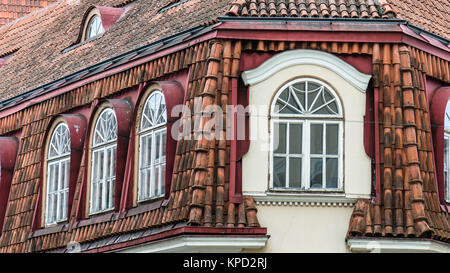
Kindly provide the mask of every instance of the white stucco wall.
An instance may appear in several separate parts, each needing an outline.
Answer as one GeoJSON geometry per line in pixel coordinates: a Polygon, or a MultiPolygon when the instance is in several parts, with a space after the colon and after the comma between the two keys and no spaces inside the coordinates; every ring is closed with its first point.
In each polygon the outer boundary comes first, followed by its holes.
{"type": "Polygon", "coordinates": [[[274,73],[261,78],[250,85],[249,103],[258,109],[258,114],[250,114],[250,128],[251,142],[249,151],[243,158],[243,195],[253,196],[257,200],[258,216],[261,226],[267,227],[270,238],[262,252],[348,252],[348,248],[345,242],[345,238],[354,204],[357,198],[370,198],[371,168],[371,162],[364,149],[364,121],[366,98],[366,93],[345,77],[345,73],[337,73],[325,65],[317,65],[312,63],[302,64],[285,65],[274,73]],[[340,98],[344,112],[344,192],[340,193],[321,194],[303,193],[290,193],[282,194],[269,192],[269,122],[268,113],[273,98],[278,90],[286,83],[300,77],[316,78],[330,85],[337,93],[340,98]],[[315,202],[322,202],[322,205],[311,205],[315,202]],[[287,200],[287,204],[282,203],[287,200]]]}
{"type": "Polygon", "coordinates": [[[270,236],[264,248],[257,250],[247,250],[243,252],[277,253],[331,253],[342,253],[350,252],[345,242],[345,238],[349,222],[353,207],[311,207],[264,205],[265,206],[258,206],[258,216],[261,226],[267,227],[267,232],[270,236]]]}

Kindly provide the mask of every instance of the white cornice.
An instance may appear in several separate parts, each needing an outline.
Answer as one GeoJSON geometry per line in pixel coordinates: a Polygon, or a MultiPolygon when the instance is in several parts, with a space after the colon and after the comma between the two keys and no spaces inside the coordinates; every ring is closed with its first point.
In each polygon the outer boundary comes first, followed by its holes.
{"type": "Polygon", "coordinates": [[[266,61],[257,68],[243,72],[242,75],[243,80],[246,85],[253,85],[263,81],[283,69],[296,65],[317,65],[328,69],[338,74],[346,80],[361,92],[365,92],[367,88],[371,75],[362,73],[346,62],[331,54],[322,51],[303,49],[296,50],[291,50],[278,54],[266,61]]]}
{"type": "Polygon", "coordinates": [[[359,198],[369,198],[368,196],[358,195],[350,195],[342,193],[294,193],[272,192],[244,192],[244,195],[253,197],[255,201],[256,205],[265,206],[288,206],[311,207],[353,207],[359,198]]]}
{"type": "Polygon", "coordinates": [[[425,252],[432,253],[450,253],[450,245],[436,241],[415,239],[349,239],[347,243],[349,247],[352,252],[360,252],[383,253],[392,253],[396,252],[405,253],[421,253],[425,252]]]}
{"type": "Polygon", "coordinates": [[[170,239],[164,240],[125,249],[116,251],[122,253],[239,253],[244,249],[260,249],[264,247],[269,237],[237,237],[215,236],[196,237],[194,236],[183,236],[170,239]]]}

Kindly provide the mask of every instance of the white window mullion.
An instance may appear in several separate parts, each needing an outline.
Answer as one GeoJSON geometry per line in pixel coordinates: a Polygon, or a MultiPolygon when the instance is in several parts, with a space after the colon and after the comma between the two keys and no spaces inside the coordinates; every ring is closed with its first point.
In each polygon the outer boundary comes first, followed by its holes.
{"type": "Polygon", "coordinates": [[[107,206],[106,199],[107,201],[107,182],[106,182],[108,178],[106,176],[107,171],[106,171],[109,166],[107,166],[107,157],[108,155],[107,150],[105,147],[103,150],[103,156],[104,160],[103,164],[104,164],[102,177],[103,179],[101,180],[102,196],[101,210],[105,210],[107,206]]]}
{"type": "Polygon", "coordinates": [[[303,145],[304,151],[305,157],[304,155],[305,161],[304,159],[305,164],[303,164],[303,177],[306,184],[305,183],[305,188],[308,189],[310,188],[310,137],[310,122],[309,120],[305,120],[305,126],[303,134],[304,139],[303,141],[303,145]]]}
{"type": "Polygon", "coordinates": [[[163,137],[163,131],[161,131],[159,137],[160,137],[159,148],[158,146],[159,151],[160,159],[158,167],[159,168],[158,171],[158,190],[156,193],[156,195],[160,195],[161,193],[162,174],[162,157],[163,137]]]}
{"type": "Polygon", "coordinates": [[[153,131],[152,133],[151,146],[152,147],[151,152],[150,174],[150,188],[149,186],[150,191],[149,192],[149,196],[152,196],[154,191],[155,175],[155,166],[156,148],[156,135],[153,131]]]}
{"type": "Polygon", "coordinates": [[[288,188],[289,188],[290,184],[290,162],[289,152],[290,146],[289,144],[290,140],[290,123],[288,122],[286,122],[286,153],[285,157],[286,163],[286,178],[285,187],[288,188]]]}
{"type": "Polygon", "coordinates": [[[323,124],[323,135],[322,160],[322,188],[326,188],[326,157],[327,159],[326,152],[326,132],[327,124],[325,121],[323,124]]]}

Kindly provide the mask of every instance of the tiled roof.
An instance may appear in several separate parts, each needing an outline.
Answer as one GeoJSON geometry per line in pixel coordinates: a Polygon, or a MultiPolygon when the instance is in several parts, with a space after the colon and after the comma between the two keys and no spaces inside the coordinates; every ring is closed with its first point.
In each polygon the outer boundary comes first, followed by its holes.
{"type": "Polygon", "coordinates": [[[5,25],[13,21],[18,18],[37,10],[46,7],[51,4],[58,1],[56,0],[45,0],[35,1],[13,0],[0,0],[0,26],[5,25]]]}
{"type": "MultiPolygon", "coordinates": [[[[1,120],[0,135],[22,128],[22,139],[11,187],[8,207],[0,241],[0,252],[19,252],[42,251],[66,247],[71,240],[85,245],[97,240],[108,238],[115,241],[130,237],[127,233],[141,231],[152,234],[164,226],[188,225],[216,228],[254,228],[259,227],[254,199],[250,197],[244,197],[242,201],[234,203],[229,200],[229,161],[227,156],[230,152],[230,147],[225,140],[219,141],[202,139],[178,141],[169,199],[165,202],[151,203],[149,207],[138,207],[138,210],[130,210],[122,217],[115,215],[107,215],[98,221],[76,222],[76,213],[81,200],[85,160],[81,160],[80,174],[76,186],[71,215],[67,230],[61,230],[48,234],[39,234],[39,230],[30,238],[31,225],[38,199],[42,145],[46,130],[53,116],[63,113],[82,105],[87,105],[100,98],[105,98],[138,85],[142,76],[144,81],[151,81],[187,69],[191,70],[185,104],[189,106],[194,104],[194,98],[202,100],[204,105],[214,102],[214,98],[221,99],[226,105],[231,86],[231,78],[237,76],[241,51],[241,43],[206,41],[141,65],[52,98],[23,110],[1,120]],[[218,71],[229,71],[224,73],[218,71]]],[[[196,116],[183,116],[188,123],[196,116]]]]}
{"type": "Polygon", "coordinates": [[[397,17],[406,20],[411,23],[421,27],[429,31],[447,38],[450,39],[450,1],[448,0],[388,0],[394,10],[397,11],[397,17]]]}
{"type": "Polygon", "coordinates": [[[227,14],[233,16],[264,17],[306,17],[329,18],[395,18],[404,19],[416,25],[434,33],[450,39],[449,17],[450,19],[450,4],[449,0],[235,0],[231,9],[227,14]]]}
{"type": "Polygon", "coordinates": [[[172,0],[153,1],[135,0],[82,0],[80,1],[64,1],[19,19],[13,23],[0,28],[0,57],[13,51],[19,49],[0,70],[0,100],[4,100],[33,89],[93,65],[129,51],[156,41],[160,39],[206,23],[226,13],[232,0],[200,0],[180,1],[180,4],[161,12],[157,12],[172,0]],[[108,6],[122,6],[127,3],[129,10],[107,31],[100,38],[67,51],[63,51],[74,44],[78,37],[83,17],[87,9],[93,5],[108,6]]]}
{"type": "Polygon", "coordinates": [[[237,0],[227,15],[261,17],[319,17],[342,18],[368,18],[393,17],[394,15],[392,11],[388,5],[380,5],[377,0],[290,0],[237,0]]]}
{"type": "MultiPolygon", "coordinates": [[[[256,17],[273,16],[346,18],[360,17],[365,18],[392,18],[396,14],[386,0],[208,0],[172,0],[154,1],[132,0],[66,0],[37,11],[0,28],[0,57],[17,50],[12,57],[0,70],[0,102],[34,89],[98,63],[166,37],[212,21],[223,15],[256,17]],[[79,33],[83,17],[87,9],[93,5],[123,7],[129,9],[103,36],[88,43],[66,50],[75,44],[79,33]]],[[[445,0],[428,0],[432,2],[427,7],[434,5],[445,15],[445,0]]],[[[435,20],[440,23],[439,34],[444,35],[448,31],[444,21],[435,20]]],[[[407,14],[406,7],[401,10],[397,4],[397,11],[400,15],[407,14]]],[[[434,21],[430,21],[428,26],[432,26],[434,21]]]]}
{"type": "Polygon", "coordinates": [[[373,47],[373,61],[374,71],[378,71],[381,75],[375,77],[374,86],[380,90],[379,112],[383,113],[380,117],[380,141],[381,165],[380,169],[381,191],[378,195],[379,201],[363,199],[358,201],[351,218],[348,234],[350,238],[365,236],[370,237],[402,237],[429,238],[450,243],[450,215],[440,203],[436,187],[430,117],[425,90],[424,76],[432,71],[437,75],[444,75],[445,81],[449,83],[448,61],[441,67],[442,60],[428,58],[426,54],[413,48],[385,45],[373,47]]]}

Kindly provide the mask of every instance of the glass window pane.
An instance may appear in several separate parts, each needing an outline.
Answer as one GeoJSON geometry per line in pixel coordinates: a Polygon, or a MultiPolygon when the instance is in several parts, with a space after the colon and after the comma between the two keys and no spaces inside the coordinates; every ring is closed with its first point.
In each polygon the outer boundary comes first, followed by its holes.
{"type": "Polygon", "coordinates": [[[107,149],[106,152],[106,159],[105,157],[106,162],[105,177],[106,179],[110,177],[111,177],[111,172],[110,174],[112,163],[111,159],[112,157],[112,153],[111,149],[107,149]]]}
{"type": "Polygon", "coordinates": [[[305,108],[305,93],[306,95],[305,88],[305,82],[299,82],[301,83],[297,83],[293,85],[292,86],[293,90],[300,102],[303,108],[305,108]]]}
{"type": "Polygon", "coordinates": [[[338,159],[334,158],[329,158],[327,159],[326,160],[326,187],[329,188],[338,188],[338,159]]]}
{"type": "Polygon", "coordinates": [[[161,139],[161,132],[160,132],[155,135],[156,141],[155,152],[155,164],[159,164],[160,163],[160,159],[161,139]]]}
{"type": "Polygon", "coordinates": [[[166,168],[166,164],[163,164],[162,167],[162,173],[161,188],[161,194],[165,194],[165,184],[166,168]]]}
{"type": "Polygon", "coordinates": [[[160,176],[160,167],[158,166],[156,167],[155,168],[155,178],[153,188],[152,196],[157,196],[159,194],[160,186],[159,188],[160,176]]]}
{"type": "Polygon", "coordinates": [[[273,162],[274,163],[273,170],[273,176],[274,174],[273,181],[273,187],[277,188],[278,187],[286,187],[286,158],[282,157],[274,157],[273,162]]]}
{"type": "Polygon", "coordinates": [[[152,140],[152,135],[149,135],[145,138],[147,138],[147,155],[146,166],[150,166],[152,163],[151,156],[152,158],[152,150],[153,146],[151,145],[153,145],[152,140]]]}
{"type": "Polygon", "coordinates": [[[332,154],[337,155],[338,153],[338,139],[339,125],[337,124],[329,124],[327,125],[326,126],[326,154],[332,154]]]}
{"type": "Polygon", "coordinates": [[[51,224],[54,220],[53,219],[54,212],[53,201],[53,194],[49,194],[48,197],[48,201],[47,218],[47,223],[51,224]]]}
{"type": "Polygon", "coordinates": [[[300,158],[289,158],[289,187],[292,188],[301,188],[301,184],[302,164],[302,159],[300,158]]]}
{"type": "Polygon", "coordinates": [[[105,160],[104,156],[104,152],[102,151],[99,152],[98,162],[99,166],[98,179],[101,180],[104,178],[104,160],[105,160]]]}
{"type": "Polygon", "coordinates": [[[111,169],[111,176],[114,177],[115,177],[116,173],[116,164],[117,152],[117,148],[115,145],[112,149],[112,155],[111,155],[112,157],[111,162],[112,160],[111,169]]]}
{"type": "Polygon", "coordinates": [[[59,171],[59,164],[56,164],[54,168],[54,177],[52,187],[52,192],[56,192],[58,189],[58,182],[60,178],[59,171]]]}
{"type": "Polygon", "coordinates": [[[311,135],[310,133],[311,143],[310,149],[311,154],[322,154],[323,150],[323,124],[311,124],[311,135]]]}
{"type": "Polygon", "coordinates": [[[162,134],[162,150],[163,162],[165,162],[166,148],[166,141],[167,135],[165,130],[162,134]]]}
{"type": "Polygon", "coordinates": [[[323,187],[322,183],[322,179],[323,173],[322,175],[323,170],[322,167],[323,163],[323,159],[321,158],[312,158],[311,160],[310,179],[310,187],[313,188],[321,188],[323,187]]]}
{"type": "Polygon", "coordinates": [[[278,153],[285,154],[286,152],[286,130],[287,126],[286,124],[278,123],[274,123],[274,136],[273,145],[274,153],[278,153]]]}
{"type": "Polygon", "coordinates": [[[290,154],[301,154],[302,152],[302,124],[291,124],[290,127],[290,139],[289,143],[290,149],[290,154]]]}
{"type": "Polygon", "coordinates": [[[68,161],[65,161],[65,166],[66,164],[65,171],[66,169],[65,178],[64,188],[67,189],[69,186],[69,182],[70,174],[69,169],[70,171],[70,160],[66,160],[68,161]]]}

